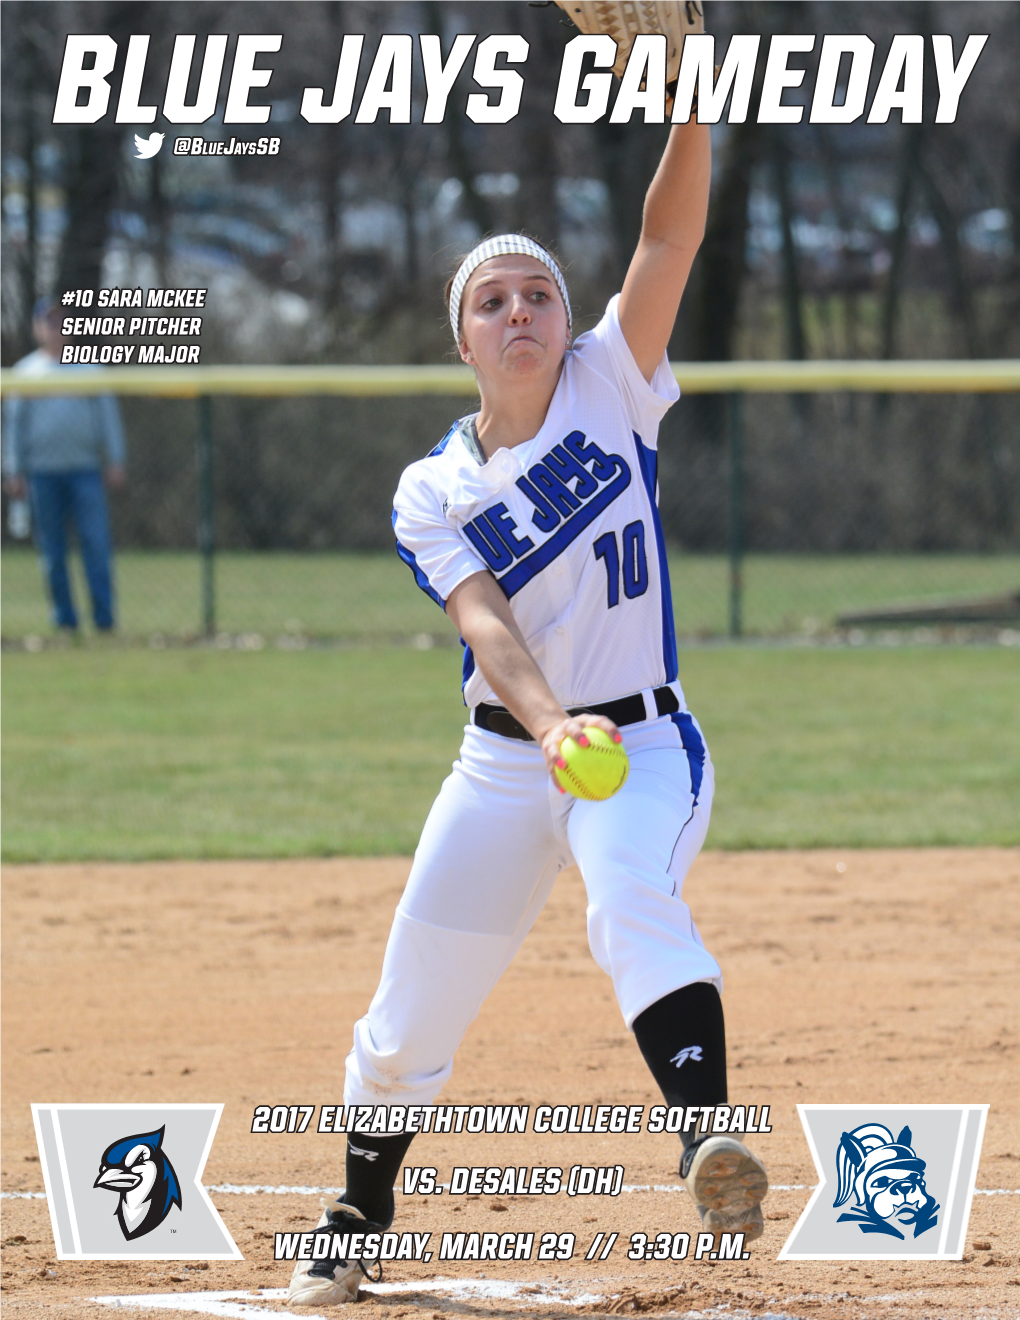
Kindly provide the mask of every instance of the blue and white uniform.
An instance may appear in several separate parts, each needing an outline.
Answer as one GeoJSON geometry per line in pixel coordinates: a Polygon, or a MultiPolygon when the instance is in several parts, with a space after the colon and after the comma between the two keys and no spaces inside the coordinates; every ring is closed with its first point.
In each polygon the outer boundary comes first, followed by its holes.
{"type": "Polygon", "coordinates": [[[558,700],[569,710],[641,693],[646,719],[620,728],[632,768],[625,786],[607,802],[589,802],[559,795],[548,775],[540,747],[476,726],[475,709],[500,702],[466,647],[463,692],[472,713],[461,752],[428,817],[387,946],[380,985],[366,1016],[357,1023],[344,1091],[346,1104],[430,1103],[450,1076],[456,1046],[543,907],[558,871],[576,861],[586,882],[589,944],[599,966],[610,975],[628,1028],[644,1009],[683,985],[706,980],[721,988],[720,966],[704,947],[681,895],[682,883],[707,833],[714,783],[711,759],[679,685],[668,571],[657,505],[657,428],[679,391],[664,357],[650,385],[642,375],[622,334],[615,297],[600,322],[568,351],[544,424],[535,438],[483,461],[468,419],[454,427],[430,454],[404,471],[393,505],[398,550],[425,591],[441,606],[464,579],[488,569],[502,587],[528,647],[558,700]],[[668,686],[675,696],[676,712],[659,716],[654,692],[668,686]]]}

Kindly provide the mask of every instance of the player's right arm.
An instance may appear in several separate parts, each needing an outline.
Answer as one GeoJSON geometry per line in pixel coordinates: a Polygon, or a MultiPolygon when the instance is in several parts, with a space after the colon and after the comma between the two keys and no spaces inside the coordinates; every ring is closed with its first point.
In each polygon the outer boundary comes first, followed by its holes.
{"type": "Polygon", "coordinates": [[[446,602],[447,613],[472,651],[477,665],[500,700],[541,746],[550,775],[560,757],[560,745],[565,737],[582,738],[584,726],[597,726],[618,741],[620,737],[616,724],[604,717],[595,715],[569,716],[553,693],[532,655],[511,611],[508,601],[491,573],[484,571],[468,577],[455,588],[446,602]]]}

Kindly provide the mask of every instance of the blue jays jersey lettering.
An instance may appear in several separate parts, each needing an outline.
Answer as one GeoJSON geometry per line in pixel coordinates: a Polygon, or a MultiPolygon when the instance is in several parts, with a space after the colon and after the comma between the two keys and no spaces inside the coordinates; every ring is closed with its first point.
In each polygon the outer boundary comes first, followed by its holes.
{"type": "Polygon", "coordinates": [[[464,525],[463,531],[495,576],[509,599],[568,547],[600,513],[626,489],[631,480],[631,469],[620,454],[606,455],[595,443],[587,444],[583,432],[574,431],[514,483],[535,506],[530,522],[546,535],[558,527],[556,535],[550,535],[537,547],[531,537],[516,534],[517,526],[503,502],[497,502],[464,525]]]}
{"type": "MultiPolygon", "coordinates": [[[[668,572],[657,505],[656,450],[658,422],[680,393],[664,358],[650,385],[640,373],[620,328],[615,297],[595,329],[580,337],[569,352],[545,422],[537,437],[480,464],[460,424],[428,456],[406,470],[394,501],[394,524],[399,552],[414,572],[419,585],[442,606],[457,585],[476,572],[489,570],[501,586],[530,649],[557,698],[566,706],[593,703],[677,681],[677,666],[668,572]]],[[[468,705],[498,701],[466,651],[463,694],[468,705]]]]}

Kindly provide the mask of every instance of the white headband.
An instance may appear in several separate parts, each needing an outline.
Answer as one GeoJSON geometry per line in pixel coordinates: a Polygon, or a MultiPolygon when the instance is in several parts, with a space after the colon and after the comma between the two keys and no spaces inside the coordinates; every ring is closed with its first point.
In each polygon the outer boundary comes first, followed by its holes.
{"type": "Polygon", "coordinates": [[[467,281],[480,264],[494,257],[505,255],[527,255],[540,261],[553,275],[565,305],[568,321],[568,330],[572,332],[572,314],[565,281],[559,265],[548,251],[530,238],[514,234],[504,234],[484,241],[473,249],[463,261],[457,271],[451,287],[450,300],[450,322],[456,340],[460,340],[460,303],[467,281]]]}

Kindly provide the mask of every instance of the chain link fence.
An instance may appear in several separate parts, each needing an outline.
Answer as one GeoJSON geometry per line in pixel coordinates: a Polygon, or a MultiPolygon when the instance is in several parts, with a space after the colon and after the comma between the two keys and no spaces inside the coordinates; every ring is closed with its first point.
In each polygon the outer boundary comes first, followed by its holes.
{"type": "MultiPolygon", "coordinates": [[[[670,558],[678,636],[690,642],[732,636],[766,639],[861,640],[877,631],[887,640],[977,636],[1020,642],[1020,414],[1014,393],[786,393],[689,394],[666,416],[660,432],[661,511],[670,558]]],[[[304,646],[315,642],[457,644],[451,624],[418,589],[392,550],[391,497],[404,466],[426,453],[473,401],[445,396],[365,398],[323,394],[277,398],[225,396],[195,399],[126,397],[120,400],[129,443],[129,485],[111,498],[116,554],[118,634],[123,641],[165,646],[211,639],[224,646],[304,646]]],[[[13,537],[4,507],[2,630],[5,645],[40,649],[52,638],[45,587],[31,543],[13,537]]],[[[78,611],[88,615],[83,576],[75,565],[78,611]]]]}

